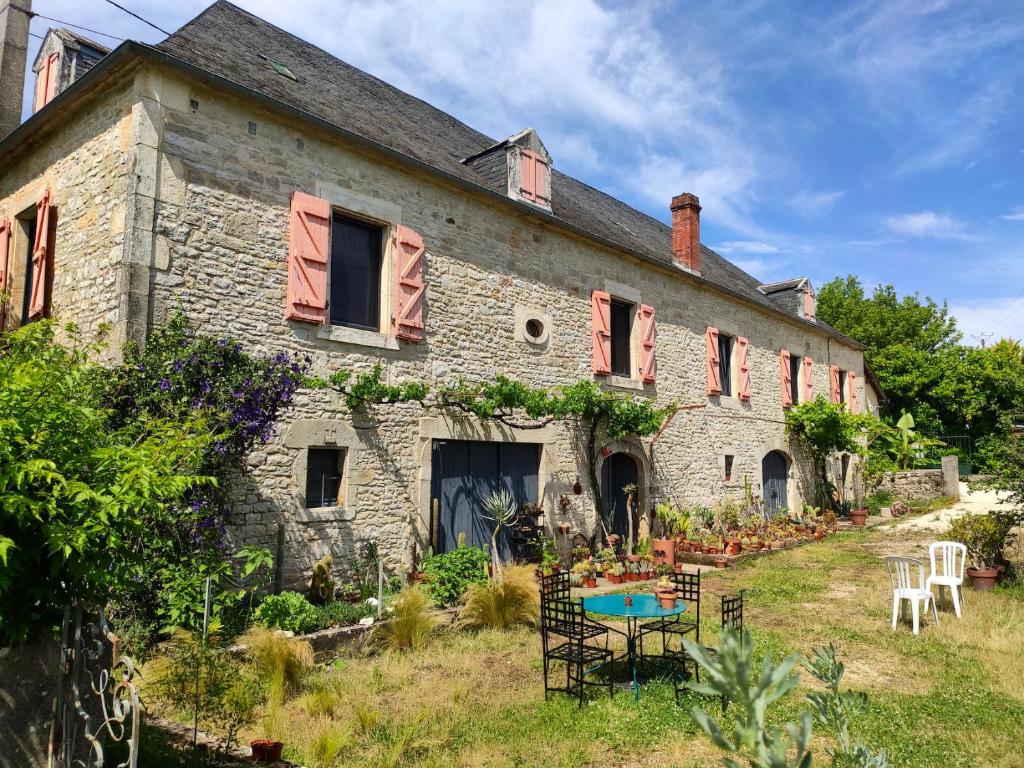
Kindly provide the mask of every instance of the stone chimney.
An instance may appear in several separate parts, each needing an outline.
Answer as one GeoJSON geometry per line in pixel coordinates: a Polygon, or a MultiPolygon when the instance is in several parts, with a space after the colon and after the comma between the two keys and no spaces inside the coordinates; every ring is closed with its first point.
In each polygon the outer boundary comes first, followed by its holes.
{"type": "Polygon", "coordinates": [[[672,222],[672,248],[675,262],[686,269],[699,274],[701,269],[700,232],[700,214],[701,208],[698,197],[690,193],[682,193],[671,200],[672,222]]]}
{"type": "Polygon", "coordinates": [[[9,0],[0,10],[0,140],[20,125],[25,72],[27,62],[28,42],[32,0],[9,0]]]}

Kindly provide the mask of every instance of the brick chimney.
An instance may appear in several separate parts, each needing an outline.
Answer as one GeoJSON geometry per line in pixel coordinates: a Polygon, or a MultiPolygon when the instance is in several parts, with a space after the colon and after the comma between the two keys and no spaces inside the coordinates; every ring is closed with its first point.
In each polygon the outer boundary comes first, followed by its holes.
{"type": "Polygon", "coordinates": [[[700,214],[701,208],[698,197],[690,193],[682,193],[671,200],[672,222],[672,247],[674,258],[677,264],[693,272],[700,273],[701,267],[700,238],[700,214]]]}
{"type": "Polygon", "coordinates": [[[0,10],[0,140],[20,125],[25,72],[27,61],[29,28],[32,0],[9,0],[0,10]]]}

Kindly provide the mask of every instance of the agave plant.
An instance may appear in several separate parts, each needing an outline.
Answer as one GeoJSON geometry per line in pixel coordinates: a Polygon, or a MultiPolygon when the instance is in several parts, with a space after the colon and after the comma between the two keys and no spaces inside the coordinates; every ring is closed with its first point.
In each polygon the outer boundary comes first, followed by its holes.
{"type": "Polygon", "coordinates": [[[502,570],[502,564],[498,545],[498,541],[502,528],[513,523],[517,515],[515,502],[510,492],[504,487],[485,497],[483,504],[483,516],[495,522],[495,524],[491,539],[491,553],[494,573],[495,577],[499,577],[502,570]]]}

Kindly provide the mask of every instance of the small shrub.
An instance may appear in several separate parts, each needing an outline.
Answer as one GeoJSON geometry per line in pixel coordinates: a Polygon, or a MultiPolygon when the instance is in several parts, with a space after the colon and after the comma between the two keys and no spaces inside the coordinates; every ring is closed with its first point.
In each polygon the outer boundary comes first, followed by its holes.
{"type": "Polygon", "coordinates": [[[300,593],[286,591],[279,594],[266,597],[260,605],[256,612],[256,621],[263,626],[272,629],[282,629],[302,634],[312,631],[317,627],[318,617],[318,610],[300,593]]]}
{"type": "Polygon", "coordinates": [[[510,566],[505,569],[500,579],[481,584],[470,584],[459,619],[460,626],[491,628],[505,630],[520,625],[535,626],[539,618],[539,589],[533,573],[533,568],[528,566],[510,566]]]}
{"type": "Polygon", "coordinates": [[[426,578],[426,591],[437,604],[444,606],[453,606],[459,603],[470,584],[488,581],[487,568],[490,558],[487,552],[478,548],[461,545],[452,551],[438,555],[431,555],[423,560],[422,570],[426,578]]]}
{"type": "Polygon", "coordinates": [[[413,586],[403,590],[395,604],[392,616],[388,621],[377,628],[374,633],[374,640],[386,649],[399,651],[417,650],[423,646],[440,622],[435,612],[431,607],[430,600],[420,588],[413,586]]]}
{"type": "Polygon", "coordinates": [[[952,522],[947,534],[947,539],[962,543],[966,546],[971,563],[977,568],[993,568],[1003,561],[1006,543],[1012,529],[1018,522],[1016,514],[1007,512],[990,512],[984,515],[963,515],[952,522]]]}
{"type": "Polygon", "coordinates": [[[259,628],[253,628],[238,640],[248,648],[248,656],[259,679],[263,682],[269,695],[268,712],[272,712],[283,704],[287,695],[297,690],[306,674],[313,668],[313,651],[309,643],[303,640],[287,637],[277,632],[259,628]]]}
{"type": "Polygon", "coordinates": [[[879,515],[882,508],[891,507],[894,499],[890,491],[885,489],[881,489],[869,495],[864,500],[864,506],[869,512],[873,517],[879,515]]]}
{"type": "Polygon", "coordinates": [[[376,608],[364,602],[354,603],[335,601],[316,607],[316,614],[315,629],[323,629],[335,626],[343,626],[357,623],[362,618],[376,614],[376,608]]]}

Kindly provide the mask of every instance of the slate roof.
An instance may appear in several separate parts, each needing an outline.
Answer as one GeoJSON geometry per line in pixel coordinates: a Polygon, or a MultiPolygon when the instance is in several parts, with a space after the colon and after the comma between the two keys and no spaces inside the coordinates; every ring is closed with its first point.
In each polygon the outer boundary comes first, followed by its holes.
{"type": "MultiPolygon", "coordinates": [[[[231,82],[278,103],[475,186],[506,196],[505,180],[485,164],[461,162],[499,143],[446,113],[342,61],[311,44],[223,0],[219,0],[155,47],[126,42],[122,48],[155,50],[190,67],[231,82]],[[294,80],[279,73],[269,61],[281,62],[296,76],[294,80]]],[[[552,173],[552,217],[573,228],[652,260],[672,265],[671,230],[667,225],[586,184],[554,169],[552,173]]],[[[806,322],[763,294],[759,281],[702,244],[702,265],[700,279],[775,312],[783,312],[798,322],[806,322]]],[[[822,322],[806,323],[812,327],[859,346],[822,322]]]]}

